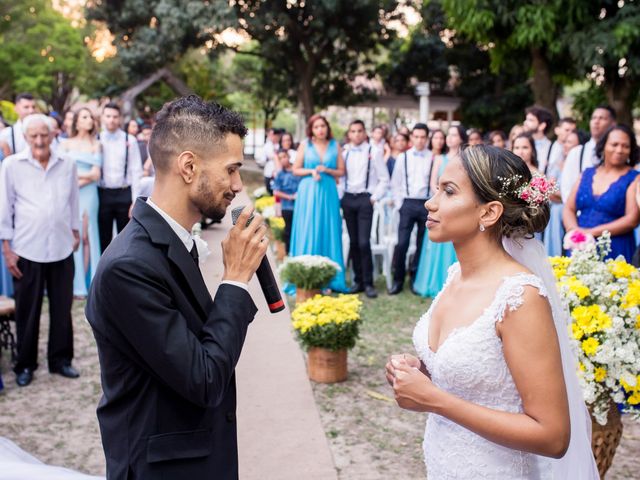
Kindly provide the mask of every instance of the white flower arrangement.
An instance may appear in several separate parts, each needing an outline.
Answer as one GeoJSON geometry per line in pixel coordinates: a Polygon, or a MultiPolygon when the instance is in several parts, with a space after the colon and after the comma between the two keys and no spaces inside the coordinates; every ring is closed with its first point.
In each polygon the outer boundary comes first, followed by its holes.
{"type": "Polygon", "coordinates": [[[269,196],[268,190],[263,186],[264,187],[259,187],[253,191],[252,195],[254,199],[257,199],[265,196],[269,196]]]}
{"type": "Polygon", "coordinates": [[[640,419],[640,272],[621,257],[614,260],[602,260],[610,250],[610,236],[607,231],[595,243],[585,246],[583,250],[574,250],[571,257],[554,257],[550,259],[557,279],[561,295],[571,313],[570,337],[574,344],[579,362],[579,378],[586,403],[591,407],[592,415],[600,425],[606,424],[609,410],[613,401],[623,412],[631,414],[636,421],[640,419]]]}
{"type": "Polygon", "coordinates": [[[283,281],[293,283],[296,287],[306,289],[320,289],[326,286],[341,268],[338,264],[329,258],[317,255],[300,255],[286,258],[279,268],[279,273],[283,281]]]}

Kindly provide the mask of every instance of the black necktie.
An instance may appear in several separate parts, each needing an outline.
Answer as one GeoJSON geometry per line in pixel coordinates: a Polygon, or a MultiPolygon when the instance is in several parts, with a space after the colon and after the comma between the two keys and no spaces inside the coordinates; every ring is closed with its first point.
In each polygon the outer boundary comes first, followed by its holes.
{"type": "Polygon", "coordinates": [[[193,259],[195,263],[199,270],[199,257],[195,241],[194,242],[192,249],[190,250],[190,254],[193,259]]]}

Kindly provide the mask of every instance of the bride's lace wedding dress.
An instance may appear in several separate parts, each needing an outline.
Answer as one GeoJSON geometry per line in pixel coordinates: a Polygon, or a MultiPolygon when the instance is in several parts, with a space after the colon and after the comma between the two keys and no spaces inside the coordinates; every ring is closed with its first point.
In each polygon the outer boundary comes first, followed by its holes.
{"type": "MultiPolygon", "coordinates": [[[[418,322],[413,333],[414,347],[436,386],[465,400],[497,410],[509,412],[523,412],[522,402],[504,357],[501,341],[496,332],[496,323],[501,321],[507,309],[514,310],[522,305],[525,286],[532,286],[543,296],[548,297],[543,282],[535,275],[523,273],[505,277],[497,290],[490,306],[469,326],[454,329],[435,353],[429,346],[429,325],[432,312],[442,294],[459,271],[459,264],[454,264],[449,270],[447,281],[427,312],[418,322]]],[[[439,415],[429,414],[423,445],[429,480],[454,479],[551,479],[551,461],[544,457],[500,446],[439,415]]]]}

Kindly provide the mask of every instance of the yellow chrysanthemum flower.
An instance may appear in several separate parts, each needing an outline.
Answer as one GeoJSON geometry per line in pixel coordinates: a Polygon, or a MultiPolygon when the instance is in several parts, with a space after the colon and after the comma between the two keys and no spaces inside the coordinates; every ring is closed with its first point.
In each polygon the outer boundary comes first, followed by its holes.
{"type": "Polygon", "coordinates": [[[617,278],[630,278],[637,269],[633,266],[624,261],[618,260],[612,260],[607,263],[607,266],[610,272],[617,278]]]}
{"type": "Polygon", "coordinates": [[[629,281],[628,289],[626,294],[622,300],[622,307],[627,309],[631,308],[636,307],[640,304],[640,280],[635,280],[629,281]]]}
{"type": "Polygon", "coordinates": [[[594,378],[596,382],[602,382],[606,377],[607,372],[605,368],[600,367],[596,367],[594,371],[594,378]]]}
{"type": "Polygon", "coordinates": [[[636,405],[640,404],[640,392],[634,392],[627,400],[627,402],[631,405],[636,405]]]}
{"type": "Polygon", "coordinates": [[[255,202],[254,204],[255,208],[258,212],[262,212],[265,208],[275,205],[275,198],[272,196],[263,196],[265,197],[258,198],[255,202]]]}
{"type": "Polygon", "coordinates": [[[577,295],[580,300],[582,300],[591,294],[589,288],[584,285],[575,275],[559,283],[560,287],[565,286],[573,293],[577,295]]]}
{"type": "Polygon", "coordinates": [[[596,353],[598,348],[600,345],[599,341],[595,338],[594,337],[590,337],[585,340],[583,340],[581,345],[583,350],[587,356],[592,356],[596,353]]]}

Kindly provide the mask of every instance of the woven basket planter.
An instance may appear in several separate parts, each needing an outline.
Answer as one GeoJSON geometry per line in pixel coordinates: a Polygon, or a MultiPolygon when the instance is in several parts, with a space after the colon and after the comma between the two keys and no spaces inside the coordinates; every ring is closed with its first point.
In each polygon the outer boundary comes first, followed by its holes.
{"type": "Polygon", "coordinates": [[[317,347],[311,347],[308,352],[308,375],[311,380],[320,383],[335,383],[347,380],[347,349],[335,351],[317,347]]]}
{"type": "Polygon", "coordinates": [[[620,414],[615,404],[612,403],[607,418],[607,424],[603,426],[599,424],[592,417],[592,448],[600,476],[604,479],[606,473],[612,464],[615,453],[621,439],[623,428],[620,414]]]}

